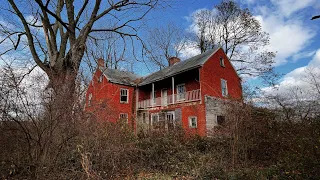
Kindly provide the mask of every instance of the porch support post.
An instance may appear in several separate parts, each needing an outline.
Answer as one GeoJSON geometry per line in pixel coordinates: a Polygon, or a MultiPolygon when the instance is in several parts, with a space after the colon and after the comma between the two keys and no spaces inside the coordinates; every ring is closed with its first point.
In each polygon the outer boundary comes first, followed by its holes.
{"type": "Polygon", "coordinates": [[[154,106],[154,97],[155,99],[154,94],[154,83],[152,83],[152,98],[151,96],[152,99],[151,104],[152,102],[152,106],[154,106]]]}
{"type": "Polygon", "coordinates": [[[137,86],[136,89],[136,99],[135,97],[136,101],[136,113],[137,113],[139,106],[139,90],[137,86]]]}
{"type": "Polygon", "coordinates": [[[175,88],[174,77],[172,77],[172,102],[174,105],[175,101],[175,94],[174,91],[175,93],[174,89],[175,90],[174,86],[175,88]]]}

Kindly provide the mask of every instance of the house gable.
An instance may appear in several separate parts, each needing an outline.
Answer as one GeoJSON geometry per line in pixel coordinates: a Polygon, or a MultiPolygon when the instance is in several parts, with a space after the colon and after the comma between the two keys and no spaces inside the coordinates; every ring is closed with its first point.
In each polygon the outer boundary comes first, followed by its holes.
{"type": "Polygon", "coordinates": [[[133,111],[133,102],[135,102],[134,97],[134,87],[127,85],[119,84],[111,82],[105,74],[101,72],[101,70],[99,67],[94,74],[92,80],[89,85],[86,96],[86,111],[93,113],[98,120],[105,121],[114,122],[118,120],[121,113],[128,114],[129,122],[130,122],[134,114],[133,111]],[[121,89],[127,91],[127,98],[127,102],[121,101],[121,89]],[[89,96],[91,96],[91,104],[89,104],[89,96]]]}
{"type": "Polygon", "coordinates": [[[242,96],[241,80],[235,70],[233,66],[224,52],[222,48],[221,48],[209,58],[200,69],[200,79],[202,95],[206,95],[215,97],[224,98],[228,97],[229,98],[240,99],[242,96]],[[222,96],[222,90],[221,83],[222,81],[226,82],[227,89],[228,93],[228,96],[222,96]],[[221,66],[220,62],[220,58],[223,58],[224,62],[224,66],[221,66]]]}

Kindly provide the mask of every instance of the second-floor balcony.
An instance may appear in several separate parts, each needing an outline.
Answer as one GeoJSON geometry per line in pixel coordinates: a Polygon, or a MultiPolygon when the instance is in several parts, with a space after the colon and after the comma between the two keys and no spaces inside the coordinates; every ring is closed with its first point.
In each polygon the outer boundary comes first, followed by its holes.
{"type": "Polygon", "coordinates": [[[156,98],[143,100],[138,102],[138,107],[139,109],[143,109],[155,107],[167,106],[169,105],[187,102],[197,101],[201,100],[201,96],[200,89],[196,89],[198,90],[187,91],[187,92],[170,95],[165,96],[156,98]]]}

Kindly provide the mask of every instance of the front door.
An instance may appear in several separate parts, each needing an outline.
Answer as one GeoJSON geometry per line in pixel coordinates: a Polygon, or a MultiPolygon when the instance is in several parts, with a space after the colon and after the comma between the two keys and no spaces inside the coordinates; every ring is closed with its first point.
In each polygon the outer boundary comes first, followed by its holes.
{"type": "Polygon", "coordinates": [[[162,104],[163,106],[167,106],[167,102],[168,104],[167,99],[168,99],[167,96],[167,89],[162,89],[162,104]]]}

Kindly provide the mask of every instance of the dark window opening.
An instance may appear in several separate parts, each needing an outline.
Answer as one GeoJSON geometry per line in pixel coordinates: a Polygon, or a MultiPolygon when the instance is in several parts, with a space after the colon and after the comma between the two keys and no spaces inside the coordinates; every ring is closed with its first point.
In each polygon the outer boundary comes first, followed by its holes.
{"type": "Polygon", "coordinates": [[[225,122],[225,116],[217,116],[217,121],[218,125],[223,125],[225,122]]]}
{"type": "Polygon", "coordinates": [[[128,89],[121,89],[120,92],[120,102],[123,103],[128,103],[128,89]]]}
{"type": "Polygon", "coordinates": [[[220,58],[220,65],[221,67],[225,67],[224,60],[221,56],[220,58]]]}

